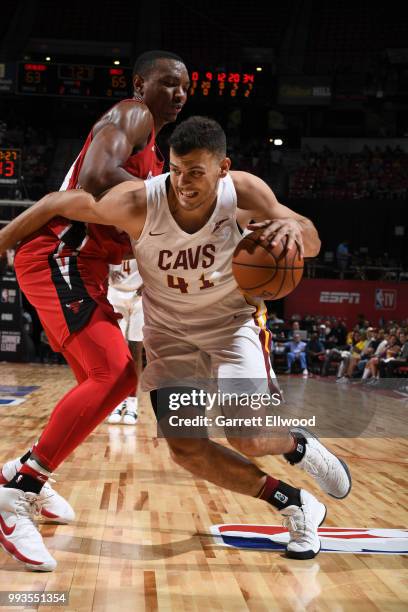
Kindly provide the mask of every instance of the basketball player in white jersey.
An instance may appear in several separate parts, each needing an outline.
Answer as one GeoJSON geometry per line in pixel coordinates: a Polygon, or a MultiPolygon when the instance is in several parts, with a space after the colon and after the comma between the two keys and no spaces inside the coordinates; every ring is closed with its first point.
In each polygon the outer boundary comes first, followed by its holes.
{"type": "MultiPolygon", "coordinates": [[[[119,325],[124,336],[127,341],[134,361],[137,379],[140,380],[142,369],[143,327],[144,322],[141,296],[143,284],[135,259],[126,259],[119,265],[110,265],[108,299],[116,312],[123,316],[119,321],[119,325]]],[[[108,419],[108,423],[115,424],[122,422],[127,425],[135,425],[137,420],[138,401],[137,396],[137,389],[135,388],[134,393],[128,397],[114,409],[108,419]]]]}
{"type": "MultiPolygon", "coordinates": [[[[172,384],[191,378],[217,376],[221,388],[224,379],[273,379],[267,352],[268,340],[265,322],[265,307],[259,299],[250,304],[238,289],[232,274],[231,261],[233,252],[241,237],[237,227],[237,218],[242,228],[255,219],[249,228],[263,228],[263,241],[272,244],[287,236],[288,249],[298,248],[307,257],[316,256],[321,243],[312,223],[278,202],[270,189],[262,180],[246,172],[230,172],[230,161],[226,156],[225,133],[215,121],[200,117],[191,117],[176,128],[170,140],[170,173],[156,177],[135,189],[134,183],[123,183],[115,187],[98,202],[90,194],[79,191],[62,194],[52,194],[24,213],[11,229],[17,238],[24,238],[24,226],[41,225],[53,215],[62,215],[75,220],[118,226],[129,234],[144,284],[143,303],[145,320],[144,335],[147,363],[142,382],[143,388],[150,391],[153,406],[164,430],[169,422],[170,395],[172,384]]],[[[263,472],[248,457],[283,454],[288,463],[298,466],[314,477],[324,492],[336,498],[345,498],[352,487],[347,466],[305,430],[283,431],[279,436],[227,437],[231,445],[243,454],[227,448],[206,437],[167,438],[173,459],[196,476],[228,489],[264,500],[280,512],[289,531],[288,557],[300,559],[311,559],[321,550],[317,529],[326,516],[326,507],[307,491],[290,485],[263,472]]],[[[195,414],[192,400],[183,412],[195,414]]],[[[8,246],[6,235],[0,233],[0,245],[8,246]]]]}

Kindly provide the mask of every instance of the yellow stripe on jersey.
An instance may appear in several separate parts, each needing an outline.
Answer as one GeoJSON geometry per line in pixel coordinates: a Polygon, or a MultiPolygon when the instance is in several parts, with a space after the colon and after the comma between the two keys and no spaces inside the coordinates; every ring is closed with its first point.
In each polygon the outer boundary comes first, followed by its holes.
{"type": "Polygon", "coordinates": [[[264,331],[264,348],[267,354],[270,355],[270,347],[272,336],[266,325],[267,319],[267,309],[265,304],[263,300],[250,299],[252,298],[247,295],[243,295],[244,298],[248,304],[256,308],[256,312],[252,315],[257,326],[264,331]]]}

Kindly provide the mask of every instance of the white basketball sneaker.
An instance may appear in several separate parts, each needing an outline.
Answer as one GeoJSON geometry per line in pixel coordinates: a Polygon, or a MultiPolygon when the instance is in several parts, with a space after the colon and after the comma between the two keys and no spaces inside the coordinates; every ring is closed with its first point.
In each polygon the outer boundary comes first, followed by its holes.
{"type": "Polygon", "coordinates": [[[57,564],[56,560],[52,557],[46,548],[40,534],[32,520],[37,511],[38,495],[34,493],[26,492],[17,489],[0,487],[0,544],[4,551],[25,565],[27,569],[35,571],[53,571],[57,564]]]}
{"type": "Polygon", "coordinates": [[[116,424],[120,423],[122,416],[122,410],[126,409],[126,400],[117,406],[109,416],[107,420],[108,424],[116,424]]]}
{"type": "Polygon", "coordinates": [[[279,512],[284,516],[283,525],[289,530],[289,541],[286,552],[286,557],[304,560],[313,558],[319,553],[321,546],[318,530],[319,525],[323,523],[327,511],[325,505],[318,501],[315,497],[305,490],[301,489],[300,492],[301,506],[290,505],[279,512]]]}
{"type": "Polygon", "coordinates": [[[347,464],[327,449],[314,434],[303,428],[295,428],[290,431],[299,434],[307,440],[305,454],[299,463],[295,464],[305,471],[314,478],[324,492],[337,499],[343,499],[349,494],[352,486],[352,482],[350,473],[347,464]]]}
{"type": "MultiPolygon", "coordinates": [[[[43,517],[51,521],[66,524],[73,522],[75,518],[75,512],[68,502],[59,494],[53,489],[49,481],[44,484],[41,491],[38,495],[37,506],[39,509],[39,514],[43,517]]],[[[23,466],[18,458],[7,462],[3,465],[0,471],[0,485],[5,484],[11,480],[21,468],[23,466]]]]}
{"type": "Polygon", "coordinates": [[[125,411],[123,418],[123,423],[127,425],[135,425],[137,421],[137,398],[131,397],[127,397],[125,411]]]}

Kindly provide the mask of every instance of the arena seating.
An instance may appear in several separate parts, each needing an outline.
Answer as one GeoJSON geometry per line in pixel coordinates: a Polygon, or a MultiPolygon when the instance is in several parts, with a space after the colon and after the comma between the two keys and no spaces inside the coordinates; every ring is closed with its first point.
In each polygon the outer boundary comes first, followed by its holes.
{"type": "Polygon", "coordinates": [[[107,41],[133,41],[136,34],[137,13],[134,6],[130,11],[130,2],[122,0],[107,1],[99,3],[96,8],[94,4],[74,0],[68,4],[46,0],[39,0],[36,20],[33,25],[32,36],[37,38],[64,39],[107,41]]]}
{"type": "Polygon", "coordinates": [[[363,198],[386,199],[401,199],[406,198],[408,191],[408,154],[398,148],[381,150],[377,147],[374,151],[367,147],[359,154],[343,154],[335,153],[327,149],[318,153],[310,151],[304,153],[302,165],[295,171],[291,178],[290,197],[296,199],[300,198],[323,199],[356,199],[363,198]]]}
{"type": "Polygon", "coordinates": [[[352,72],[361,72],[362,66],[368,69],[373,68],[372,59],[375,54],[388,47],[395,48],[405,48],[408,35],[408,20],[403,4],[393,1],[387,4],[373,3],[367,0],[361,2],[345,3],[340,0],[333,0],[329,2],[319,0],[312,3],[312,12],[310,22],[309,40],[305,56],[304,70],[307,74],[329,74],[342,69],[346,69],[352,72]]]}

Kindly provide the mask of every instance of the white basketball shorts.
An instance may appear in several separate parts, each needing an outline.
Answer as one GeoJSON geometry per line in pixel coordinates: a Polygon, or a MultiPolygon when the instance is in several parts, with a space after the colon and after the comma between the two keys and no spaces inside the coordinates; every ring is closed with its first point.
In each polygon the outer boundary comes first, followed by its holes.
{"type": "Polygon", "coordinates": [[[167,324],[160,325],[157,320],[151,320],[145,313],[144,344],[146,352],[147,365],[142,375],[141,386],[144,392],[180,384],[187,380],[224,379],[256,379],[271,380],[276,378],[270,363],[270,334],[265,326],[266,317],[264,312],[256,312],[251,316],[248,312],[232,313],[216,313],[216,307],[212,313],[211,322],[199,323],[187,318],[184,326],[179,324],[173,329],[167,324]]]}
{"type": "Polygon", "coordinates": [[[142,298],[134,292],[126,292],[117,290],[109,286],[108,295],[108,299],[116,312],[121,314],[123,318],[118,321],[124,337],[129,341],[143,341],[143,331],[144,321],[142,303],[142,298]]]}

